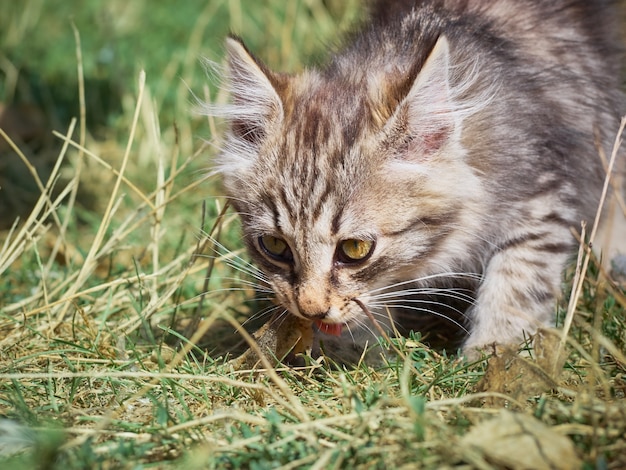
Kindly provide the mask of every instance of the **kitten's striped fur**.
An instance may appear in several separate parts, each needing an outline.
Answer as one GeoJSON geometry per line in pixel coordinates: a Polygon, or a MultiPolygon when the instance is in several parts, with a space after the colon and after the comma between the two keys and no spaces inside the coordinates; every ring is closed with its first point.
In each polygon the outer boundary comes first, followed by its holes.
{"type": "Polygon", "coordinates": [[[369,19],[324,66],[293,75],[271,72],[234,37],[227,40],[231,105],[207,108],[209,113],[226,117],[231,126],[216,167],[242,221],[244,236],[251,253],[284,308],[292,314],[331,324],[344,324],[345,342],[373,329],[354,298],[368,306],[388,326],[386,307],[401,307],[400,323],[439,309],[442,300],[461,303],[468,336],[464,344],[466,351],[492,343],[516,343],[540,326],[551,324],[563,269],[576,246],[571,230],[594,216],[604,176],[598,146],[608,155],[623,107],[619,76],[619,51],[613,7],[609,0],[399,0],[374,2],[369,19]],[[343,241],[356,239],[356,246],[374,248],[360,261],[345,256],[343,241]]]}

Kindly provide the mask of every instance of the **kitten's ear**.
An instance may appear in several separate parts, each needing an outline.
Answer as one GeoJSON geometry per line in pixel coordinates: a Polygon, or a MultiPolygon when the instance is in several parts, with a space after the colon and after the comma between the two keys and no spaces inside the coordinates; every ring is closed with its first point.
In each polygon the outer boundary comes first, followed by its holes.
{"type": "Polygon", "coordinates": [[[251,54],[240,40],[234,37],[229,37],[226,41],[230,87],[233,105],[229,117],[231,124],[231,130],[235,137],[254,145],[259,143],[266,134],[268,127],[283,118],[283,106],[277,90],[282,84],[281,76],[273,73],[260,61],[251,54]]]}
{"type": "Polygon", "coordinates": [[[405,160],[418,161],[437,152],[454,137],[461,124],[459,117],[454,110],[459,108],[455,105],[450,84],[450,55],[448,42],[445,36],[441,36],[437,41],[410,88],[409,92],[399,106],[395,117],[401,120],[405,135],[404,144],[400,150],[400,157],[405,160]]]}

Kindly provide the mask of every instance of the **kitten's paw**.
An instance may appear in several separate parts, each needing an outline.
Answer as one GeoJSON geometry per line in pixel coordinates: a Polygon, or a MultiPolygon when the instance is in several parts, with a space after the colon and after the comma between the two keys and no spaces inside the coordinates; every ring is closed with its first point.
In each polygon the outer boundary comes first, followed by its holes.
{"type": "Polygon", "coordinates": [[[487,344],[469,346],[465,344],[462,350],[463,356],[467,362],[475,362],[480,360],[485,359],[493,355],[497,355],[502,347],[502,346],[495,342],[491,342],[493,343],[487,344]]]}
{"type": "Polygon", "coordinates": [[[502,335],[500,338],[496,339],[492,337],[482,337],[475,335],[471,335],[466,341],[462,348],[463,356],[470,362],[472,362],[492,356],[496,356],[501,354],[505,351],[520,351],[527,350],[532,342],[533,335],[524,335],[524,339],[514,335],[506,336],[502,335]]]}

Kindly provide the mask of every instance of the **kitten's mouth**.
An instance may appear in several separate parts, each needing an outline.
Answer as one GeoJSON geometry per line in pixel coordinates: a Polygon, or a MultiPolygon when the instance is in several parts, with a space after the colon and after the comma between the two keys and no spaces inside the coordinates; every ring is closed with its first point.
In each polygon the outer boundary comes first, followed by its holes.
{"type": "Polygon", "coordinates": [[[315,320],[314,322],[318,329],[323,333],[334,336],[341,336],[343,325],[342,323],[326,323],[321,320],[315,320]]]}

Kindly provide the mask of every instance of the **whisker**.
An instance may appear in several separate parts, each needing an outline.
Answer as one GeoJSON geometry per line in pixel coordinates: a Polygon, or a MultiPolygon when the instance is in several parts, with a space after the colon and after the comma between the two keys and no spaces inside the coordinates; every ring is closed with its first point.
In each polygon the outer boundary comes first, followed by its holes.
{"type": "Polygon", "coordinates": [[[400,291],[382,294],[370,297],[371,301],[367,302],[370,304],[377,301],[383,301],[388,304],[391,304],[399,302],[411,302],[415,303],[420,302],[427,302],[429,299],[411,299],[410,296],[423,295],[436,296],[461,301],[473,306],[476,302],[473,295],[464,293],[459,290],[452,291],[444,289],[411,289],[413,290],[400,291]]]}
{"type": "Polygon", "coordinates": [[[283,308],[283,313],[287,312],[282,306],[278,305],[271,305],[255,313],[245,320],[242,324],[242,326],[246,325],[246,324],[262,317],[267,316],[283,308]]]}
{"type": "MultiPolygon", "coordinates": [[[[356,340],[352,331],[352,329],[350,325],[346,325],[348,332],[353,342],[356,342],[356,340]]],[[[363,326],[359,320],[361,319],[357,319],[356,323],[355,321],[357,327],[362,328],[363,326]]]]}
{"type": "Polygon", "coordinates": [[[229,265],[229,266],[238,271],[251,277],[264,285],[265,288],[268,288],[269,284],[270,284],[268,280],[263,276],[257,273],[250,272],[246,270],[237,269],[235,266],[229,265]]]}
{"type": "Polygon", "coordinates": [[[273,293],[273,291],[266,285],[259,284],[251,280],[233,277],[221,277],[220,280],[225,281],[232,281],[238,284],[253,288],[259,292],[264,293],[273,293]]]}
{"type": "MultiPolygon", "coordinates": [[[[374,326],[378,329],[382,336],[388,344],[392,344],[391,340],[383,328],[376,319],[374,315],[370,310],[359,298],[355,297],[355,298],[350,299],[356,303],[370,320],[374,326]]],[[[370,329],[370,331],[374,337],[376,336],[370,329]]]]}
{"type": "MultiPolygon", "coordinates": [[[[371,312],[372,316],[381,318],[383,320],[387,320],[389,319],[389,315],[385,312],[381,312],[374,310],[370,310],[370,314],[371,312]]],[[[381,303],[368,303],[368,307],[375,308],[385,308],[386,306],[385,304],[381,303]]]]}
{"type": "Polygon", "coordinates": [[[281,306],[276,306],[280,309],[280,308],[284,308],[282,312],[276,315],[275,320],[275,321],[279,322],[276,329],[280,329],[282,325],[287,319],[290,314],[291,316],[291,314],[288,310],[281,306]]]}
{"type": "MultiPolygon", "coordinates": [[[[442,307],[452,310],[460,316],[464,318],[468,318],[466,313],[454,307],[444,303],[436,301],[420,300],[413,301],[407,301],[412,304],[423,305],[430,305],[442,307]]],[[[392,308],[399,309],[405,308],[410,309],[415,309],[414,305],[400,304],[394,304],[392,308]]],[[[388,303],[374,303],[369,303],[370,306],[375,307],[389,307],[388,303]]]]}
{"type": "Polygon", "coordinates": [[[223,261],[227,265],[238,271],[248,275],[267,285],[270,284],[265,274],[254,265],[227,248],[218,241],[208,235],[209,239],[217,249],[215,251],[218,256],[210,255],[205,255],[206,257],[213,258],[219,261],[223,261]]]}
{"type": "MultiPolygon", "coordinates": [[[[395,308],[401,308],[415,311],[423,313],[427,313],[441,318],[451,323],[463,331],[464,333],[469,335],[469,330],[463,325],[457,321],[450,317],[442,313],[435,310],[431,310],[427,308],[418,307],[410,305],[396,305],[395,308]]],[[[465,314],[455,309],[451,309],[454,310],[462,316],[465,317],[465,314]]],[[[446,307],[451,308],[450,306],[444,304],[438,303],[438,304],[446,307]]],[[[382,305],[371,305],[375,307],[379,307],[382,305]]]]}
{"type": "MultiPolygon", "coordinates": [[[[203,293],[200,293],[190,298],[190,300],[194,300],[202,296],[209,297],[222,293],[246,292],[250,291],[248,289],[236,287],[230,287],[226,288],[212,289],[203,293]]],[[[255,298],[246,299],[246,301],[256,301],[273,300],[273,297],[253,297],[255,298]]]]}
{"type": "Polygon", "coordinates": [[[369,293],[382,292],[395,289],[398,287],[413,284],[419,284],[433,279],[466,278],[475,281],[480,281],[484,278],[481,274],[469,273],[453,272],[455,273],[442,273],[434,274],[414,279],[399,282],[371,290],[369,293]]]}
{"type": "Polygon", "coordinates": [[[239,271],[247,273],[256,277],[261,277],[265,279],[265,274],[255,266],[237,256],[234,258],[228,258],[222,257],[221,259],[229,266],[239,271]]]}
{"type": "MultiPolygon", "coordinates": [[[[367,331],[372,338],[377,338],[378,336],[374,330],[372,325],[371,327],[364,319],[359,317],[354,320],[354,323],[357,329],[363,330],[367,331]]],[[[352,328],[348,324],[348,329],[353,342],[357,342],[352,331],[352,328]]]]}

